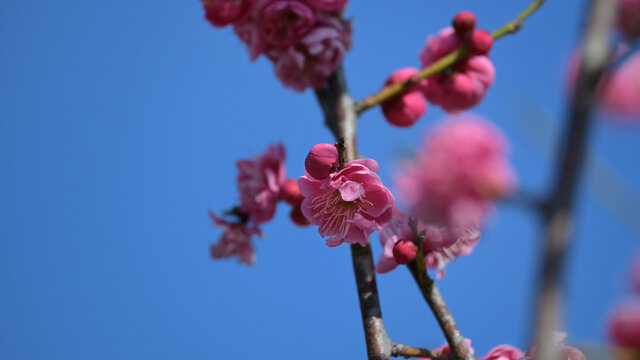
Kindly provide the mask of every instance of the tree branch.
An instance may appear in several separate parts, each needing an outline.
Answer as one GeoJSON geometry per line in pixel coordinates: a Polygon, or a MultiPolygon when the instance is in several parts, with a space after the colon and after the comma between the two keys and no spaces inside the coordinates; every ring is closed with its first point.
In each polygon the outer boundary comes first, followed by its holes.
{"type": "MultiPolygon", "coordinates": [[[[390,360],[392,350],[391,341],[387,335],[382,317],[378,294],[372,254],[370,243],[365,247],[355,244],[351,248],[352,259],[364,330],[368,359],[373,360],[390,360]]],[[[335,136],[336,140],[344,142],[344,160],[348,162],[357,159],[356,134],[357,114],[355,110],[354,103],[347,91],[346,82],[342,68],[340,68],[329,78],[327,88],[316,90],[316,95],[325,116],[325,123],[335,136]]]]}
{"type": "Polygon", "coordinates": [[[408,346],[398,343],[393,343],[392,346],[391,356],[396,357],[412,358],[413,357],[428,358],[434,360],[445,359],[446,357],[442,352],[438,350],[434,350],[419,348],[412,347],[408,346]]]}
{"type": "Polygon", "coordinates": [[[535,335],[539,344],[538,359],[555,359],[555,351],[551,332],[556,329],[560,315],[561,285],[564,269],[564,260],[568,249],[572,223],[573,204],[579,177],[585,156],[588,136],[590,128],[591,106],[594,100],[595,90],[601,75],[610,57],[610,48],[608,39],[615,16],[615,5],[613,0],[593,0],[591,8],[590,17],[585,35],[577,83],[571,103],[569,118],[564,141],[558,155],[559,159],[555,182],[543,211],[545,227],[545,248],[542,260],[535,335]]]}
{"type": "MultiPolygon", "coordinates": [[[[397,96],[405,92],[421,80],[442,72],[463,59],[467,57],[468,53],[465,47],[463,46],[443,57],[437,61],[422,69],[417,76],[404,82],[390,85],[385,87],[377,93],[367,97],[356,103],[355,107],[357,115],[365,111],[397,96]]],[[[506,35],[515,33],[522,28],[523,21],[541,7],[545,0],[535,0],[527,8],[514,19],[499,29],[493,32],[492,36],[494,40],[498,40],[506,35]]]]}

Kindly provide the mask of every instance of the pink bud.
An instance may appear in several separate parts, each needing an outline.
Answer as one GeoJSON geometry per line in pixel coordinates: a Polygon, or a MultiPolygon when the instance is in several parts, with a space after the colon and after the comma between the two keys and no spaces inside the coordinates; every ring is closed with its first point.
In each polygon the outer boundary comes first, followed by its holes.
{"type": "Polygon", "coordinates": [[[290,205],[296,207],[294,206],[299,206],[302,202],[304,198],[301,193],[299,187],[297,179],[287,179],[281,184],[280,193],[280,198],[290,205]]]}
{"type": "MultiPolygon", "coordinates": [[[[393,125],[400,127],[407,127],[411,126],[423,116],[427,109],[427,104],[419,88],[414,86],[405,93],[401,95],[382,103],[381,108],[387,121],[393,125]]],[[[418,69],[412,68],[402,68],[394,72],[386,81],[385,86],[406,81],[419,73],[418,69]]]]}
{"type": "Polygon", "coordinates": [[[306,226],[310,224],[310,223],[304,215],[301,210],[301,209],[300,205],[298,205],[293,207],[290,213],[290,217],[291,219],[296,225],[301,226],[306,226]]]}
{"type": "Polygon", "coordinates": [[[314,179],[325,179],[331,172],[335,171],[339,157],[337,149],[333,144],[322,143],[314,146],[312,148],[309,152],[305,160],[305,169],[314,179]]]}
{"type": "Polygon", "coordinates": [[[466,38],[473,30],[476,24],[476,17],[472,12],[468,11],[462,11],[455,16],[452,23],[455,31],[458,37],[462,38],[466,38]]]}
{"type": "Polygon", "coordinates": [[[418,249],[414,242],[411,240],[404,239],[397,242],[393,249],[393,255],[396,261],[400,264],[407,264],[413,261],[416,257],[418,249]]]}
{"type": "Polygon", "coordinates": [[[468,48],[471,54],[478,55],[482,55],[486,54],[491,50],[493,43],[493,39],[490,33],[484,30],[475,30],[471,36],[468,43],[468,48]]]}
{"type": "Polygon", "coordinates": [[[609,332],[611,340],[616,344],[623,347],[630,348],[640,349],[640,303],[635,303],[625,305],[617,309],[611,317],[609,321],[609,332]]]}

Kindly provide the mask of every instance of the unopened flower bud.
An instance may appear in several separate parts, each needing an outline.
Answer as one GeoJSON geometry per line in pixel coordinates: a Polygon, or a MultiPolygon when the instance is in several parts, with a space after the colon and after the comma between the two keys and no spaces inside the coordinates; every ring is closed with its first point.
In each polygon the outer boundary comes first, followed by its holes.
{"type": "Polygon", "coordinates": [[[418,251],[417,247],[413,241],[408,239],[399,240],[395,245],[393,249],[393,255],[396,261],[400,264],[407,264],[415,260],[418,251]]]}
{"type": "Polygon", "coordinates": [[[466,38],[473,30],[476,24],[476,16],[472,12],[468,11],[462,11],[455,16],[453,20],[452,24],[457,36],[461,38],[466,38]]]}
{"type": "Polygon", "coordinates": [[[291,219],[296,225],[301,226],[306,226],[310,224],[310,223],[307,219],[302,213],[300,205],[293,207],[290,213],[290,217],[291,219]]]}
{"type": "Polygon", "coordinates": [[[297,179],[287,179],[281,184],[280,191],[280,198],[290,205],[296,207],[294,206],[299,206],[302,202],[304,198],[301,193],[299,187],[297,179]]]}
{"type": "Polygon", "coordinates": [[[323,143],[313,146],[309,152],[305,160],[305,169],[310,175],[316,179],[323,179],[336,169],[339,157],[338,151],[333,144],[323,143]]]}
{"type": "Polygon", "coordinates": [[[640,303],[635,302],[633,303],[624,305],[615,310],[609,321],[609,335],[612,341],[617,345],[623,347],[635,349],[640,349],[640,303]]]}
{"type": "Polygon", "coordinates": [[[493,45],[493,39],[490,33],[484,30],[475,30],[471,36],[468,43],[468,49],[472,55],[483,55],[488,53],[491,49],[493,45]]]}
{"type": "MultiPolygon", "coordinates": [[[[407,127],[411,126],[421,118],[425,113],[427,109],[426,101],[418,87],[414,86],[403,94],[382,103],[381,108],[387,121],[393,125],[400,127],[407,127]]],[[[385,86],[406,81],[413,77],[418,75],[419,70],[414,68],[402,68],[394,72],[386,81],[385,86]]]]}

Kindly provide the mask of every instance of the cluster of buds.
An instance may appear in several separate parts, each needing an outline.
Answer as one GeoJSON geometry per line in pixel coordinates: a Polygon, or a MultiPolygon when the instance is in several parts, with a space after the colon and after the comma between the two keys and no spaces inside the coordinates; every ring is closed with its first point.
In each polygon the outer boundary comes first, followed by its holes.
{"type": "Polygon", "coordinates": [[[265,153],[252,159],[240,159],[236,164],[238,170],[237,183],[241,204],[225,214],[230,217],[234,217],[234,221],[227,220],[210,213],[215,226],[223,229],[223,233],[218,242],[211,245],[210,254],[215,259],[237,257],[240,262],[250,265],[255,261],[256,255],[251,240],[254,235],[262,236],[260,226],[274,218],[277,204],[281,199],[292,206],[291,219],[295,224],[303,226],[309,224],[299,210],[303,199],[296,179],[286,179],[285,156],[285,148],[280,144],[268,146],[265,153]]]}
{"type": "Polygon", "coordinates": [[[300,190],[304,198],[301,207],[302,212],[310,223],[318,226],[319,235],[329,237],[326,241],[327,245],[332,247],[337,246],[345,242],[365,246],[371,233],[379,230],[391,221],[395,207],[395,200],[392,194],[383,184],[381,179],[377,175],[379,167],[376,161],[371,159],[361,159],[348,162],[341,167],[337,147],[331,144],[317,144],[310,151],[305,160],[305,175],[299,179],[300,190]]]}
{"type": "Polygon", "coordinates": [[[284,85],[297,91],[302,91],[309,87],[320,88],[324,86],[328,77],[339,67],[351,45],[351,23],[341,17],[348,0],[202,0],[206,19],[216,27],[233,26],[236,33],[247,46],[252,61],[264,54],[273,64],[276,75],[284,85]]]}
{"type": "Polygon", "coordinates": [[[427,101],[450,113],[458,113],[476,106],[484,97],[495,78],[495,68],[487,56],[493,45],[493,38],[487,31],[475,29],[477,19],[473,13],[465,11],[456,15],[453,20],[453,27],[444,28],[436,37],[430,36],[420,54],[420,59],[423,67],[427,67],[462,46],[466,46],[469,56],[455,64],[444,72],[418,81],[419,70],[414,68],[404,68],[396,71],[385,81],[385,86],[410,80],[415,84],[401,95],[384,102],[381,107],[387,121],[393,125],[401,127],[411,126],[425,114],[427,109],[427,101]]]}

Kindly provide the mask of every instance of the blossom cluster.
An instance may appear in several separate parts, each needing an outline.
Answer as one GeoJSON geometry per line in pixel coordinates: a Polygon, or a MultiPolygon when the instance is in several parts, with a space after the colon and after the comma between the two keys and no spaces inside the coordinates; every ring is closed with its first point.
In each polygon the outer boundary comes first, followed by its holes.
{"type": "Polygon", "coordinates": [[[250,57],[253,61],[263,54],[273,63],[276,75],[284,85],[297,91],[302,91],[309,87],[320,88],[324,86],[328,77],[338,69],[351,45],[351,22],[341,16],[348,0],[202,0],[206,19],[215,27],[233,26],[235,33],[247,45],[250,57]]]}
{"type": "Polygon", "coordinates": [[[285,159],[286,155],[284,146],[280,144],[268,146],[265,153],[252,159],[242,159],[236,162],[238,171],[237,180],[237,185],[241,203],[226,214],[230,217],[235,217],[234,221],[227,220],[209,212],[215,226],[223,229],[223,233],[218,242],[211,245],[210,252],[212,258],[216,259],[232,257],[237,257],[240,262],[251,266],[255,260],[256,256],[251,239],[256,235],[263,237],[259,226],[273,219],[278,201],[283,200],[293,207],[290,215],[293,222],[299,225],[308,225],[306,219],[301,215],[300,206],[302,202],[302,196],[295,179],[286,179],[285,159]]]}
{"type": "Polygon", "coordinates": [[[411,79],[415,84],[404,93],[383,103],[381,107],[387,121],[396,126],[403,127],[411,126],[425,114],[427,109],[427,102],[441,107],[444,111],[454,114],[467,110],[479,104],[494,81],[495,77],[495,69],[488,55],[492,47],[493,40],[490,34],[483,30],[475,30],[476,19],[472,12],[464,12],[457,14],[453,21],[453,27],[448,27],[442,30],[435,36],[430,36],[419,55],[422,67],[428,67],[465,44],[470,56],[461,60],[445,71],[418,81],[419,70],[415,68],[403,68],[396,71],[385,81],[385,86],[405,82],[411,79]]]}

